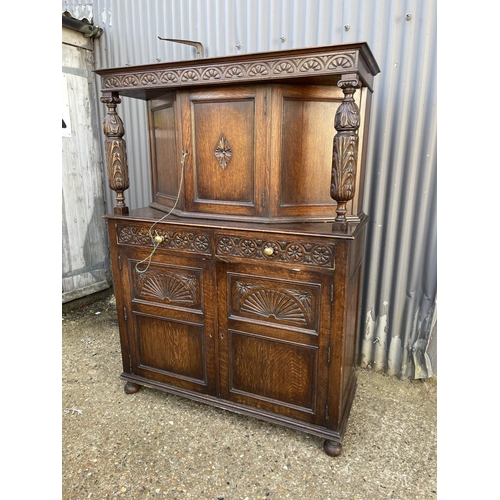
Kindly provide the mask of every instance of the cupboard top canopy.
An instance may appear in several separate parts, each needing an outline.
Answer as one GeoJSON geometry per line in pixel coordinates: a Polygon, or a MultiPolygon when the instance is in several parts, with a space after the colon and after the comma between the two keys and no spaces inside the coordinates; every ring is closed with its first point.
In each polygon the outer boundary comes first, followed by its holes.
{"type": "Polygon", "coordinates": [[[371,90],[374,76],[381,71],[367,43],[357,43],[325,46],[211,58],[206,58],[155,64],[96,70],[102,79],[102,93],[116,92],[123,96],[141,99],[151,99],[165,93],[166,90],[183,87],[232,84],[274,80],[284,83],[322,84],[335,85],[343,74],[356,75],[363,86],[367,86],[371,90]]]}

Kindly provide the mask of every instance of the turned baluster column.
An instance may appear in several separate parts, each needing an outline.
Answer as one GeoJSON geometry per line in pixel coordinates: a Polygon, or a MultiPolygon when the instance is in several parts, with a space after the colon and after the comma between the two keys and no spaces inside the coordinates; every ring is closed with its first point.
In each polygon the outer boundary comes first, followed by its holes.
{"type": "Polygon", "coordinates": [[[355,193],[356,173],[358,150],[358,131],[360,124],[359,108],[355,102],[353,96],[360,82],[355,74],[349,75],[343,75],[337,85],[341,88],[344,94],[344,98],[335,115],[334,125],[337,132],[334,138],[332,164],[331,186],[330,195],[337,203],[335,222],[346,222],[347,203],[353,198],[355,193]]]}
{"type": "Polygon", "coordinates": [[[116,205],[114,209],[114,214],[128,215],[129,209],[125,203],[124,191],[129,188],[129,182],[126,149],[126,144],[122,137],[125,133],[122,120],[118,115],[116,111],[116,107],[121,101],[118,93],[114,92],[102,96],[101,101],[107,105],[107,113],[103,123],[103,129],[106,136],[105,144],[107,165],[109,183],[109,187],[116,192],[116,205]]]}

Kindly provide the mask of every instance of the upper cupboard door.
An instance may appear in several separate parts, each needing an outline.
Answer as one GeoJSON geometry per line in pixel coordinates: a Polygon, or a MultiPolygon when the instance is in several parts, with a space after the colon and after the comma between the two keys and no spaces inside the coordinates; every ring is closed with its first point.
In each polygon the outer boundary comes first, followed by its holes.
{"type": "MultiPolygon", "coordinates": [[[[153,204],[160,206],[158,208],[175,206],[178,197],[181,179],[180,174],[180,155],[178,151],[178,134],[176,117],[178,113],[176,109],[175,93],[171,93],[150,102],[149,128],[150,132],[153,198],[153,204]]],[[[182,200],[178,200],[176,207],[182,208],[182,200]]]]}
{"type": "MultiPolygon", "coordinates": [[[[341,89],[334,86],[295,86],[284,85],[273,87],[273,116],[272,171],[271,194],[277,217],[328,218],[334,217],[336,204],[330,195],[332,165],[333,141],[336,131],[334,125],[335,114],[344,97],[341,89]]],[[[359,92],[355,92],[355,100],[359,106],[359,92]]]]}
{"type": "Polygon", "coordinates": [[[264,192],[268,150],[265,131],[267,122],[266,109],[266,87],[237,87],[212,90],[193,91],[183,95],[183,115],[190,118],[183,120],[183,147],[189,151],[186,161],[186,210],[225,216],[256,216],[262,214],[266,196],[264,192]]]}

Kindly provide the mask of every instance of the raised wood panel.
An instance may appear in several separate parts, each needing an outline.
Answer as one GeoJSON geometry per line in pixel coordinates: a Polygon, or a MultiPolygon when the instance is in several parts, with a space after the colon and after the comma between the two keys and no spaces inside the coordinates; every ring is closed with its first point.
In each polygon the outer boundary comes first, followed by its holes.
{"type": "Polygon", "coordinates": [[[173,103],[168,103],[165,107],[153,110],[152,113],[154,141],[152,147],[153,157],[153,161],[156,185],[154,195],[158,202],[166,202],[165,198],[176,199],[179,187],[179,181],[176,167],[179,162],[177,157],[176,144],[175,118],[174,113],[173,103]]]}
{"type": "MultiPolygon", "coordinates": [[[[317,389],[317,347],[301,345],[230,330],[228,334],[229,338],[230,373],[229,392],[238,394],[230,397],[245,403],[250,399],[255,400],[250,404],[265,408],[273,408],[276,412],[276,405],[313,413],[315,409],[315,401],[317,389]]],[[[283,408],[282,413],[289,413],[283,408]]]]}
{"type": "Polygon", "coordinates": [[[358,267],[362,265],[365,249],[366,230],[363,230],[358,237],[349,247],[348,261],[349,265],[348,272],[348,277],[351,278],[358,271],[358,267]]]}
{"type": "Polygon", "coordinates": [[[327,205],[334,207],[335,203],[330,194],[331,161],[333,144],[334,128],[334,116],[339,103],[334,101],[315,101],[310,98],[301,100],[285,98],[283,102],[283,115],[281,131],[282,142],[281,151],[281,172],[280,185],[281,189],[279,203],[280,209],[289,206],[296,208],[296,206],[327,205]]]}
{"type": "MultiPolygon", "coordinates": [[[[272,216],[282,221],[287,218],[324,219],[331,219],[335,217],[336,202],[332,199],[330,191],[332,163],[333,139],[336,133],[334,125],[335,114],[344,97],[340,88],[325,86],[284,86],[273,86],[273,140],[271,145],[273,162],[270,191],[271,195],[270,211],[272,216]]],[[[355,102],[359,105],[362,96],[357,91],[354,96],[355,102]]],[[[352,212],[352,203],[348,209],[352,212]]],[[[357,184],[362,179],[358,177],[357,184]]]]}
{"type": "Polygon", "coordinates": [[[357,336],[357,326],[359,301],[361,270],[360,266],[354,275],[348,285],[348,293],[346,299],[346,314],[345,335],[343,369],[343,385],[345,391],[350,381],[350,378],[353,373],[356,364],[357,336]]]}
{"type": "Polygon", "coordinates": [[[253,126],[254,102],[249,100],[222,102],[193,102],[194,133],[195,137],[195,171],[196,201],[214,201],[218,200],[254,204],[254,185],[253,181],[255,161],[254,152],[255,147],[253,126]]]}
{"type": "Polygon", "coordinates": [[[165,319],[161,317],[151,317],[135,313],[134,316],[137,351],[137,367],[139,371],[156,372],[170,377],[194,379],[199,382],[206,383],[204,356],[203,326],[188,324],[165,319]]]}
{"type": "Polygon", "coordinates": [[[261,159],[266,153],[261,128],[263,98],[261,89],[247,87],[239,89],[218,90],[211,92],[193,92],[183,98],[190,103],[184,103],[184,113],[189,116],[188,125],[184,125],[184,133],[192,153],[186,157],[186,189],[187,209],[196,212],[210,212],[221,215],[255,215],[260,213],[261,207],[259,201],[263,183],[262,173],[263,165],[261,159]]]}

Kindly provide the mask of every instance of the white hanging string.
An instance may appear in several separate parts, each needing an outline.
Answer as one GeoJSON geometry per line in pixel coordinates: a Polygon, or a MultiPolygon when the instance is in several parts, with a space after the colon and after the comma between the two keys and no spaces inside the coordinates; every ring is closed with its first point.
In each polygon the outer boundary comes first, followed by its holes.
{"type": "Polygon", "coordinates": [[[136,263],[135,268],[138,273],[142,273],[146,272],[149,268],[153,256],[156,250],[163,241],[164,237],[160,235],[155,231],[155,235],[153,237],[152,231],[155,225],[167,218],[175,209],[179,200],[181,192],[184,177],[185,163],[185,158],[189,152],[185,149],[182,154],[181,163],[181,175],[177,197],[174,204],[168,213],[166,214],[158,220],[149,228],[148,232],[151,239],[153,245],[153,249],[148,257],[136,263]],[[139,266],[144,263],[147,263],[146,268],[140,269],[139,266]]]}

